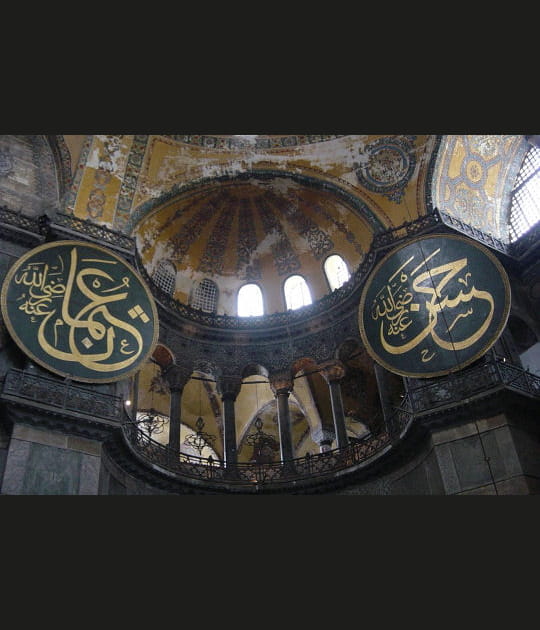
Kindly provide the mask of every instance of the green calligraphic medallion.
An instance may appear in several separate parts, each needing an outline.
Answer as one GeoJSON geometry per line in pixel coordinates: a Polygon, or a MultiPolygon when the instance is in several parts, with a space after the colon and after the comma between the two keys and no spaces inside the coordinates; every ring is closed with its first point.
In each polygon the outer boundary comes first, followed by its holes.
{"type": "Polygon", "coordinates": [[[79,381],[99,383],[112,382],[125,378],[136,372],[153,351],[158,337],[159,326],[157,310],[151,293],[138,274],[127,262],[104,247],[77,241],[57,241],[38,246],[21,257],[10,269],[3,283],[1,297],[2,316],[11,335],[20,348],[36,362],[54,373],[79,381]]]}
{"type": "Polygon", "coordinates": [[[438,376],[462,369],[482,356],[495,343],[506,324],[510,307],[510,287],[507,275],[501,263],[488,249],[469,238],[458,235],[435,234],[416,238],[390,252],[378,263],[368,279],[362,293],[359,309],[359,330],[368,353],[380,364],[394,373],[418,378],[438,376]]]}

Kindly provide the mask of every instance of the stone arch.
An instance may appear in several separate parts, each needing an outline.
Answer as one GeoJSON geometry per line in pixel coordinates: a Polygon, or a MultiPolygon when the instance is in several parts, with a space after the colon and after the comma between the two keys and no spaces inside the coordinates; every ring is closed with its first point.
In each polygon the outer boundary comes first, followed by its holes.
{"type": "Polygon", "coordinates": [[[306,372],[310,372],[316,370],[318,366],[317,362],[313,358],[309,357],[302,357],[297,359],[292,363],[291,368],[291,373],[293,377],[297,375],[300,371],[306,372]]]}
{"type": "Polygon", "coordinates": [[[252,376],[256,375],[268,378],[269,372],[267,368],[260,364],[256,363],[249,363],[242,369],[241,374],[242,379],[252,376]]]}
{"type": "Polygon", "coordinates": [[[171,366],[175,362],[174,355],[171,349],[162,343],[158,343],[155,348],[152,354],[152,359],[164,370],[171,366]]]}
{"type": "Polygon", "coordinates": [[[47,138],[52,151],[56,167],[59,192],[59,201],[63,200],[71,184],[72,178],[72,167],[71,156],[63,135],[48,135],[47,138]]]}

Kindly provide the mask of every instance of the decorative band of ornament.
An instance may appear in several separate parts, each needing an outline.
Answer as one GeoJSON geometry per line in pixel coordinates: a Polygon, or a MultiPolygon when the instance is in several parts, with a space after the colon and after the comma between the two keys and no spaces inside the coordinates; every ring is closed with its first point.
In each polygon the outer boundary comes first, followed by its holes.
{"type": "Polygon", "coordinates": [[[362,291],[358,316],[360,333],[365,346],[372,358],[387,369],[401,375],[420,378],[438,376],[461,369],[478,359],[495,343],[506,324],[510,307],[510,284],[503,266],[491,252],[475,241],[464,236],[452,234],[432,234],[418,237],[394,249],[375,266],[362,291]]]}
{"type": "Polygon", "coordinates": [[[48,217],[46,215],[42,215],[39,217],[31,217],[26,215],[20,211],[17,212],[10,209],[6,206],[0,206],[0,223],[2,223],[16,227],[34,234],[43,234],[46,230],[48,217]]]}
{"type": "Polygon", "coordinates": [[[125,378],[134,373],[153,351],[158,338],[159,326],[157,311],[152,295],[136,271],[124,260],[104,247],[79,241],[55,241],[38,246],[25,254],[9,269],[2,287],[1,302],[2,315],[10,334],[19,347],[38,364],[59,375],[86,382],[111,382],[125,378]]]}
{"type": "Polygon", "coordinates": [[[215,149],[235,150],[242,149],[278,149],[287,148],[326,141],[342,137],[342,135],[266,135],[244,136],[222,136],[200,135],[170,135],[169,137],[175,140],[183,143],[215,149]]]}
{"type": "Polygon", "coordinates": [[[11,368],[5,377],[2,397],[16,397],[27,402],[54,407],[69,412],[88,414],[94,418],[103,418],[109,420],[118,421],[122,420],[123,406],[123,401],[122,397],[95,391],[66,380],[62,381],[58,379],[11,368]]]}
{"type": "Polygon", "coordinates": [[[132,254],[135,248],[135,241],[130,237],[122,233],[97,224],[89,220],[82,219],[65,214],[57,212],[52,220],[52,228],[66,228],[79,234],[98,240],[99,242],[123,249],[132,254]]]}
{"type": "Polygon", "coordinates": [[[97,224],[89,220],[82,219],[59,212],[55,213],[53,219],[45,214],[35,217],[26,216],[22,211],[14,211],[5,206],[0,206],[0,222],[36,234],[46,235],[50,232],[63,232],[62,228],[68,230],[75,236],[82,238],[86,237],[124,250],[132,255],[135,248],[135,240],[122,233],[97,224]]]}

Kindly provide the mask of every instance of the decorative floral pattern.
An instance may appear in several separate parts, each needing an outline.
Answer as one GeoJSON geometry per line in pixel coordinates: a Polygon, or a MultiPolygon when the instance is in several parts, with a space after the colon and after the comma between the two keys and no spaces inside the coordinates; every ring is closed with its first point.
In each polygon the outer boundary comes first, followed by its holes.
{"type": "Polygon", "coordinates": [[[387,137],[376,140],[367,146],[365,152],[359,154],[360,166],[356,172],[359,183],[374,192],[382,194],[391,200],[400,203],[406,186],[412,176],[416,163],[414,148],[414,142],[415,136],[400,136],[398,137],[387,137]]]}
{"type": "Polygon", "coordinates": [[[238,254],[237,263],[237,272],[239,276],[246,280],[257,280],[261,278],[261,274],[260,261],[254,255],[258,245],[253,214],[250,199],[241,199],[238,211],[238,241],[237,250],[238,254]]]}
{"type": "Polygon", "coordinates": [[[300,262],[292,246],[283,229],[281,224],[273,213],[271,207],[264,198],[261,198],[258,205],[259,214],[263,223],[264,229],[267,234],[275,234],[277,238],[271,247],[275,265],[279,275],[285,275],[300,269],[300,262]]]}
{"type": "Polygon", "coordinates": [[[224,206],[206,244],[206,247],[197,270],[202,272],[219,274],[223,268],[223,261],[226,250],[227,242],[231,231],[232,225],[229,208],[224,206]]]}

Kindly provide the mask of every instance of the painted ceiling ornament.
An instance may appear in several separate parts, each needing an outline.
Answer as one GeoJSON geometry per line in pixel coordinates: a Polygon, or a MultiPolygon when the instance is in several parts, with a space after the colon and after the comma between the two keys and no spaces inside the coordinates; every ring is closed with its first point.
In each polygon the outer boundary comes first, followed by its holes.
{"type": "Polygon", "coordinates": [[[498,156],[505,138],[504,136],[484,135],[474,135],[469,137],[470,148],[474,152],[482,156],[483,160],[490,160],[498,156]]]}
{"type": "Polygon", "coordinates": [[[405,187],[413,174],[416,164],[414,145],[415,136],[400,136],[398,137],[387,137],[379,139],[367,145],[365,151],[360,154],[360,166],[356,172],[359,183],[372,192],[382,194],[391,200],[399,203],[404,193],[405,187]]]}
{"type": "Polygon", "coordinates": [[[11,267],[4,281],[1,296],[2,315],[12,338],[30,358],[52,372],[78,381],[100,383],[117,381],[134,374],[153,352],[159,333],[158,314],[152,295],[136,271],[124,260],[104,247],[79,241],[57,241],[38,246],[25,254],[11,267]]]}
{"type": "Polygon", "coordinates": [[[507,321],[510,305],[510,284],[504,268],[496,257],[486,248],[473,240],[461,235],[435,234],[416,238],[394,249],[379,262],[368,279],[362,293],[359,309],[359,327],[362,340],[369,354],[381,365],[394,373],[417,378],[440,376],[459,370],[483,356],[499,337],[507,321]]]}
{"type": "Polygon", "coordinates": [[[249,135],[237,134],[237,135],[214,136],[204,135],[174,135],[166,136],[183,143],[215,149],[235,150],[242,149],[276,149],[298,146],[322,142],[342,137],[341,135],[249,135]]]}

